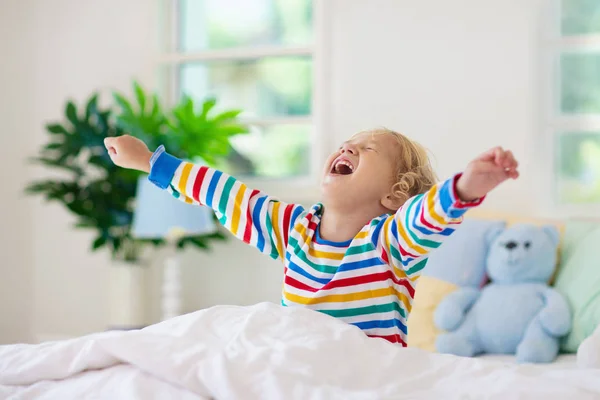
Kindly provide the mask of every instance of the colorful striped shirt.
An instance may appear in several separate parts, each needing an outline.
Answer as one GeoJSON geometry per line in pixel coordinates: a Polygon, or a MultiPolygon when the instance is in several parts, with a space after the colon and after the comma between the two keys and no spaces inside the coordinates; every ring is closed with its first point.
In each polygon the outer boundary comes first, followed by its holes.
{"type": "Polygon", "coordinates": [[[286,204],[257,190],[253,190],[226,173],[211,168],[182,161],[166,153],[161,145],[152,158],[149,180],[186,203],[206,205],[213,208],[221,224],[238,238],[284,264],[284,277],[282,305],[307,307],[340,319],[359,328],[369,336],[382,338],[406,346],[407,322],[415,292],[415,286],[431,250],[435,249],[453,232],[466,210],[479,204],[481,200],[470,203],[461,202],[456,193],[455,184],[459,174],[435,186],[426,193],[411,198],[394,214],[385,214],[373,219],[360,230],[353,239],[345,242],[331,242],[320,237],[319,225],[324,206],[318,203],[307,209],[300,205],[286,204]]]}

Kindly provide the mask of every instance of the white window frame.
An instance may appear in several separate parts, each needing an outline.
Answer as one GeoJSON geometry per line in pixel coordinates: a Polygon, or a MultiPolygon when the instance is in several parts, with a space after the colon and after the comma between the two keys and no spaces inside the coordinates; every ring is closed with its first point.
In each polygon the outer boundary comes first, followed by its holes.
{"type": "Polygon", "coordinates": [[[310,170],[306,176],[293,178],[276,178],[236,176],[249,186],[287,201],[311,203],[317,201],[319,196],[319,183],[323,165],[331,148],[330,122],[326,110],[328,103],[328,92],[326,82],[330,82],[327,59],[330,53],[328,24],[326,24],[330,14],[330,7],[327,0],[313,0],[313,44],[305,46],[257,46],[240,48],[209,50],[198,52],[182,53],[176,52],[177,45],[179,0],[163,0],[160,5],[162,26],[161,33],[162,41],[157,70],[169,76],[162,83],[160,90],[167,104],[174,104],[178,99],[178,75],[175,71],[182,63],[222,60],[239,60],[258,59],[270,56],[312,56],[313,82],[311,116],[300,116],[248,119],[242,122],[262,126],[285,123],[306,123],[312,126],[309,146],[311,150],[310,170]]]}
{"type": "Polygon", "coordinates": [[[600,132],[600,115],[584,115],[568,116],[562,115],[560,110],[561,92],[561,82],[560,59],[565,52],[584,52],[589,51],[600,52],[600,33],[574,36],[563,36],[561,32],[561,17],[562,11],[561,0],[551,0],[547,9],[548,18],[543,18],[547,22],[543,29],[542,62],[541,97],[542,125],[540,130],[541,134],[536,142],[539,146],[537,176],[544,178],[539,186],[540,192],[544,194],[542,201],[543,213],[556,218],[585,218],[600,215],[600,204],[562,204],[558,201],[557,174],[557,137],[558,133],[579,132],[600,132]]]}

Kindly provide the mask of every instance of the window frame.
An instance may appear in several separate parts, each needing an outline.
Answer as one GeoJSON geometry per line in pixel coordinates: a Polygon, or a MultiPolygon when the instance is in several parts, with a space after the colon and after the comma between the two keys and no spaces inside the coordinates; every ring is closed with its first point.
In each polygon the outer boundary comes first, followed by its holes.
{"type": "Polygon", "coordinates": [[[327,60],[330,53],[328,26],[325,22],[330,14],[330,3],[325,0],[313,0],[313,43],[305,46],[291,46],[281,45],[255,46],[201,51],[183,53],[177,51],[179,25],[179,0],[163,0],[161,4],[161,40],[158,61],[158,74],[161,75],[159,89],[167,104],[174,104],[179,98],[179,78],[178,67],[185,63],[228,60],[250,60],[273,56],[309,56],[312,60],[312,95],[311,114],[307,116],[274,117],[245,119],[244,123],[259,126],[278,125],[288,123],[303,123],[311,126],[310,148],[311,158],[308,173],[301,177],[279,178],[244,176],[235,176],[247,185],[284,200],[298,202],[315,202],[318,198],[321,169],[331,148],[330,121],[328,115],[325,111],[329,100],[327,86],[329,73],[327,60]]]}
{"type": "Polygon", "coordinates": [[[558,198],[558,151],[557,142],[560,134],[595,132],[600,132],[600,114],[563,115],[560,108],[561,96],[561,56],[566,53],[600,52],[600,33],[564,36],[561,31],[562,15],[562,0],[552,0],[546,10],[547,16],[544,20],[542,44],[542,74],[540,96],[541,94],[541,124],[540,135],[536,143],[539,147],[536,176],[543,177],[538,184],[540,192],[544,194],[541,206],[544,213],[555,218],[584,218],[600,214],[600,202],[587,204],[567,203],[561,203],[558,198]]]}

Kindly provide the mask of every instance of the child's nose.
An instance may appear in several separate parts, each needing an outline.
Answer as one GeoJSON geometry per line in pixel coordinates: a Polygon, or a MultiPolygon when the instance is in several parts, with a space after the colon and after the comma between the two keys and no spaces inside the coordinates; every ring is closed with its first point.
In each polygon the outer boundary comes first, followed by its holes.
{"type": "Polygon", "coordinates": [[[347,143],[342,146],[341,151],[342,154],[347,152],[353,155],[357,154],[356,153],[356,149],[351,144],[347,144],[347,143]]]}

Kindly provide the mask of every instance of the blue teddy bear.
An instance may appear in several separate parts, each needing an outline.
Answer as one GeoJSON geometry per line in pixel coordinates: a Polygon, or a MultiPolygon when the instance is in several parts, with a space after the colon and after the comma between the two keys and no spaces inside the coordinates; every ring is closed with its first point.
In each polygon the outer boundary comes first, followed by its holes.
{"type": "Polygon", "coordinates": [[[447,296],[439,305],[434,314],[434,321],[438,328],[448,332],[437,337],[436,347],[439,352],[463,356],[474,356],[482,353],[503,354],[515,354],[518,362],[540,363],[553,361],[559,352],[559,339],[571,330],[570,308],[564,298],[547,284],[555,269],[559,234],[556,228],[549,226],[542,227],[526,224],[518,224],[507,229],[491,232],[489,239],[490,246],[487,258],[486,270],[491,282],[480,290],[470,287],[461,288],[447,296]]]}

